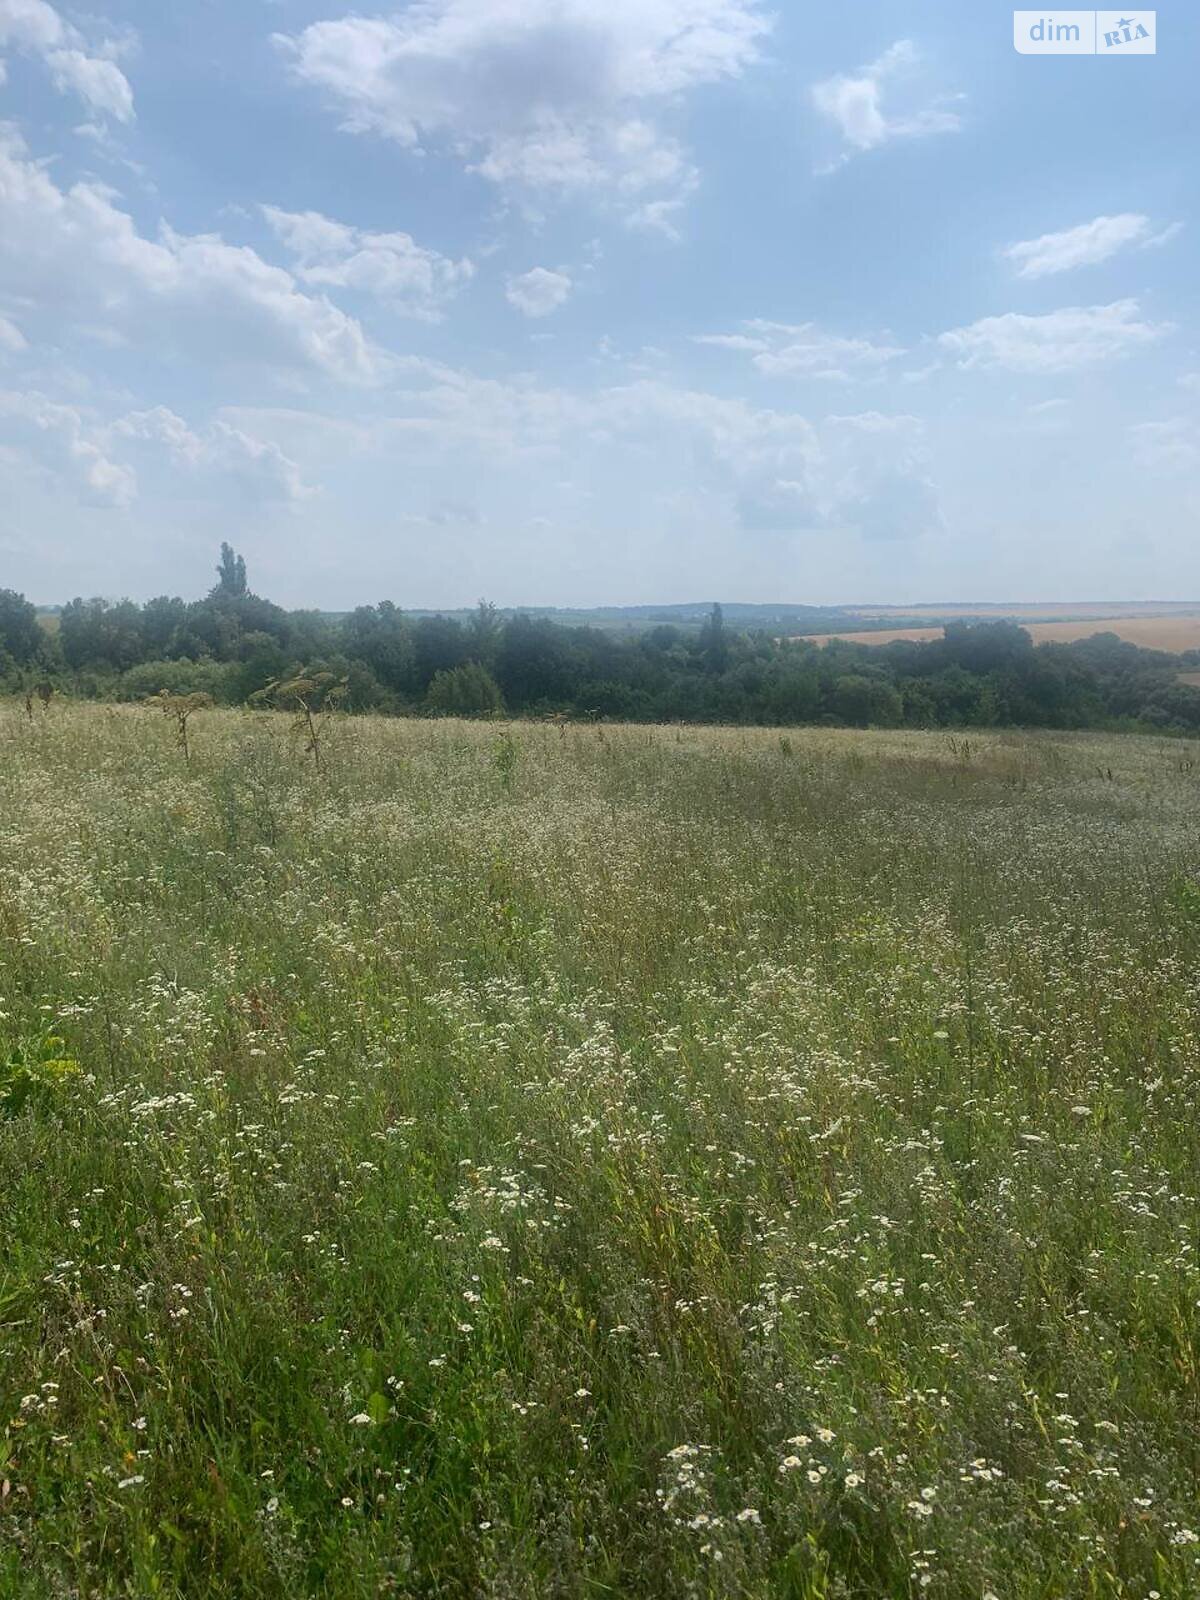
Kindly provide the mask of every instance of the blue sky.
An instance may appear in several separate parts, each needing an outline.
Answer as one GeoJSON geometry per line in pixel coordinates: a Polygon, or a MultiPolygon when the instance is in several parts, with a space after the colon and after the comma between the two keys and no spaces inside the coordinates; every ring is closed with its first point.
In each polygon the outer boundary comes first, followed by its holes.
{"type": "Polygon", "coordinates": [[[198,593],[223,537],[245,551],[255,587],[286,603],[340,608],[388,596],[403,605],[628,603],[703,598],[813,602],[1200,597],[1200,290],[1196,230],[1198,9],[1159,9],[1156,55],[1127,59],[1016,54],[1010,10],[987,4],[762,5],[745,0],[442,0],[349,12],[335,0],[95,0],[102,12],[35,0],[0,0],[0,581],[46,603],[82,594],[198,593]]]}

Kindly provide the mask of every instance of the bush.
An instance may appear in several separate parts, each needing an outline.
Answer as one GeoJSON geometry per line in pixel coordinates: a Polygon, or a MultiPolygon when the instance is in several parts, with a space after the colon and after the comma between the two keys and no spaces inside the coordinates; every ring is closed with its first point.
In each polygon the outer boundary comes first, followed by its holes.
{"type": "Polygon", "coordinates": [[[216,703],[234,704],[241,700],[238,663],[184,659],[143,662],[122,673],[117,681],[117,698],[124,700],[142,700],[165,690],[172,695],[209,694],[216,703]]]}
{"type": "Polygon", "coordinates": [[[492,675],[477,662],[468,662],[459,666],[438,672],[430,684],[425,700],[426,708],[435,714],[454,716],[484,716],[500,714],[503,710],[503,701],[500,689],[492,675]]]}
{"type": "Polygon", "coordinates": [[[901,722],[902,704],[897,690],[886,681],[857,674],[849,674],[836,679],[833,688],[833,708],[839,719],[857,726],[865,727],[869,725],[894,726],[901,722]]]}

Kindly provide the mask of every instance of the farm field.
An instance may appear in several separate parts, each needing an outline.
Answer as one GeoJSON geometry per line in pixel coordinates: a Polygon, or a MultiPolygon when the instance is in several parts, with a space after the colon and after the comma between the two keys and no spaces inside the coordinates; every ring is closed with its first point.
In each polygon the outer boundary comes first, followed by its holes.
{"type": "Polygon", "coordinates": [[[104,1597],[725,1597],[1194,1600],[1200,1589],[1200,744],[1166,738],[550,725],[335,718],[318,727],[319,765],[287,715],[211,710],[192,717],[187,761],[167,719],[138,708],[0,708],[0,1485],[0,1595],[104,1597]]]}
{"type": "Polygon", "coordinates": [[[865,618],[885,618],[893,616],[951,619],[974,617],[982,620],[1008,618],[1024,622],[1151,617],[1191,616],[1200,615],[1200,601],[1135,601],[1131,602],[1055,602],[939,604],[903,606],[849,606],[844,608],[853,615],[865,618]]]}
{"type": "MultiPolygon", "coordinates": [[[[1046,622],[1022,620],[1020,624],[1031,636],[1035,644],[1045,642],[1069,642],[1090,637],[1101,632],[1110,632],[1142,648],[1178,652],[1200,649],[1200,612],[1190,615],[1171,614],[1159,616],[1134,615],[1101,619],[1046,622]]],[[[942,624],[928,626],[841,632],[836,634],[805,635],[814,642],[825,646],[833,638],[860,644],[883,645],[900,640],[916,642],[942,638],[942,624]]]]}

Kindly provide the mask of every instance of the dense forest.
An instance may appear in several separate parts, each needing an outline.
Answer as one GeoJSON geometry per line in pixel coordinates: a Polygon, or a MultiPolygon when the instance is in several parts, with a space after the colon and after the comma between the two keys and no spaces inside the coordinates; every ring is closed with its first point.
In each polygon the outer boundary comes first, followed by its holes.
{"type": "Polygon", "coordinates": [[[718,604],[700,629],[658,624],[627,638],[519,614],[503,615],[483,601],[467,622],[440,616],[408,617],[388,600],[340,616],[284,609],[251,592],[243,558],[224,545],[215,587],[197,602],[163,596],[144,603],[75,598],[48,628],[24,596],[0,588],[0,691],[25,696],[31,707],[38,692],[134,701],[158,694],[210,696],[217,704],[270,703],[301,678],[351,711],[457,715],[568,715],[579,718],[769,724],[837,723],[858,726],[1038,726],[1054,728],[1142,727],[1200,733],[1200,689],[1180,680],[1181,667],[1200,668],[1200,651],[1181,656],[1139,648],[1105,632],[1070,644],[1033,644],[1027,631],[1010,622],[950,623],[939,640],[872,647],[835,641],[824,646],[728,628],[718,604]]]}

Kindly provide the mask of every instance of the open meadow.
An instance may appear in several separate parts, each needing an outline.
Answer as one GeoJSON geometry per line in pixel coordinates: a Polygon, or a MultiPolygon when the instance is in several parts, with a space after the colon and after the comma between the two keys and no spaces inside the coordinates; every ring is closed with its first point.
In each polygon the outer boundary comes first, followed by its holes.
{"type": "Polygon", "coordinates": [[[1196,1600],[1200,1571],[1200,745],[1179,738],[510,724],[334,717],[318,728],[319,764],[286,714],[201,710],[188,725],[190,760],[156,711],[54,704],[0,713],[0,1596],[91,1600],[658,1597],[1196,1600]]]}

